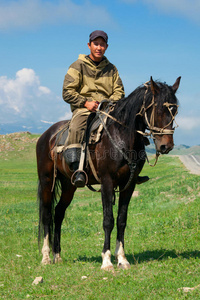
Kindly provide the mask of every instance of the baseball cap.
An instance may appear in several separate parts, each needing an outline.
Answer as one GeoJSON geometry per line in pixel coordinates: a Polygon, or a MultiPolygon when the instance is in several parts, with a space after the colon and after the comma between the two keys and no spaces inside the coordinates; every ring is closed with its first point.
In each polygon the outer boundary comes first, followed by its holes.
{"type": "Polygon", "coordinates": [[[98,37],[102,37],[105,41],[107,44],[108,40],[108,36],[104,31],[98,30],[96,30],[92,32],[89,37],[89,41],[91,44],[91,40],[92,41],[98,37]]]}

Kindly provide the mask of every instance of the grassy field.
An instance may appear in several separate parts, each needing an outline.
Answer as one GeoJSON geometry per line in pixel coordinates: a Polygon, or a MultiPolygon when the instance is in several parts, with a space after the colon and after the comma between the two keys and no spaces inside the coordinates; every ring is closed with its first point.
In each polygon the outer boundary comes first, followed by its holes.
{"type": "MultiPolygon", "coordinates": [[[[38,229],[38,207],[36,199],[37,191],[37,179],[35,153],[35,144],[37,136],[24,134],[15,137],[1,137],[0,168],[0,278],[0,293],[1,299],[161,299],[200,299],[200,257],[200,193],[199,176],[189,174],[177,157],[164,156],[160,157],[157,165],[153,169],[146,164],[142,174],[151,177],[150,181],[136,188],[138,195],[132,198],[129,209],[125,248],[128,260],[131,264],[131,270],[118,270],[113,256],[113,261],[115,268],[114,273],[100,271],[101,263],[101,253],[103,245],[104,234],[102,228],[102,210],[100,193],[91,193],[87,188],[78,190],[71,205],[66,214],[62,229],[62,252],[63,264],[42,266],[40,262],[42,257],[38,249],[37,235],[38,229]],[[32,285],[33,280],[39,276],[43,276],[43,282],[38,285],[32,285]],[[187,293],[182,287],[192,287],[187,293]]],[[[116,229],[113,229],[111,249],[113,254],[115,249],[116,229]]],[[[117,200],[114,209],[115,218],[117,213],[117,200]]]]}

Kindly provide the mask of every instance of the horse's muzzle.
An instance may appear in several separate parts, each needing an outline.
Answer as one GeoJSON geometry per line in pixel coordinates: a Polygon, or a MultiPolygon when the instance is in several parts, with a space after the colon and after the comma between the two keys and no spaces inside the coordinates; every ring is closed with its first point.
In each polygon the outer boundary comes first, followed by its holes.
{"type": "Polygon", "coordinates": [[[160,150],[157,150],[162,154],[167,154],[172,150],[174,146],[162,145],[160,146],[160,150]]]}
{"type": "Polygon", "coordinates": [[[155,144],[157,152],[159,152],[161,154],[167,154],[172,150],[174,146],[173,137],[171,136],[167,137],[169,136],[164,136],[160,139],[155,139],[155,144]]]}

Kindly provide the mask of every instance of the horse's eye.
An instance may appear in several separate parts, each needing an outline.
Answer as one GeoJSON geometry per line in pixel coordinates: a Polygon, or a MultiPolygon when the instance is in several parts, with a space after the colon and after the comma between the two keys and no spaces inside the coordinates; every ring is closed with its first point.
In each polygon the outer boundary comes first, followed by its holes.
{"type": "Polygon", "coordinates": [[[175,115],[177,111],[177,108],[175,106],[171,106],[169,109],[173,115],[175,115]]]}

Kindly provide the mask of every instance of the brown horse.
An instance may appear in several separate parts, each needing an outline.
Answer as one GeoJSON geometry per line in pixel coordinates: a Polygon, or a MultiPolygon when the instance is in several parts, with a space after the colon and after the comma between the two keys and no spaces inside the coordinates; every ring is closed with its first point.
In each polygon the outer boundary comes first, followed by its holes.
{"type": "MultiPolygon", "coordinates": [[[[94,145],[89,145],[89,153],[90,151],[93,168],[90,163],[84,168],[88,176],[88,185],[97,184],[97,176],[101,184],[101,191],[103,210],[103,228],[105,233],[105,237],[102,255],[102,264],[101,269],[108,270],[113,270],[113,265],[111,262],[110,241],[111,235],[114,225],[113,208],[113,194],[116,188],[119,190],[118,216],[117,219],[117,235],[115,255],[118,263],[118,267],[126,269],[131,267],[125,256],[124,247],[124,235],[126,224],[128,206],[136,184],[137,178],[143,167],[146,158],[144,140],[145,130],[149,130],[148,131],[154,140],[157,153],[166,154],[173,148],[173,132],[174,134],[173,122],[178,108],[177,99],[175,95],[180,83],[180,76],[172,86],[159,82],[154,82],[152,78],[149,82],[139,87],[127,97],[117,102],[106,123],[99,142],[94,145]]],[[[72,173],[63,159],[62,153],[52,156],[52,150],[55,144],[56,134],[59,130],[67,121],[62,121],[55,124],[42,134],[37,143],[37,162],[39,182],[38,187],[38,196],[40,203],[39,228],[39,239],[42,233],[44,236],[42,251],[43,256],[42,263],[47,264],[51,262],[50,255],[50,246],[51,244],[55,263],[61,261],[60,251],[61,252],[60,244],[61,228],[66,209],[71,203],[76,188],[71,182],[72,173]],[[60,182],[60,199],[56,202],[56,190],[57,182],[60,182]]]]}

